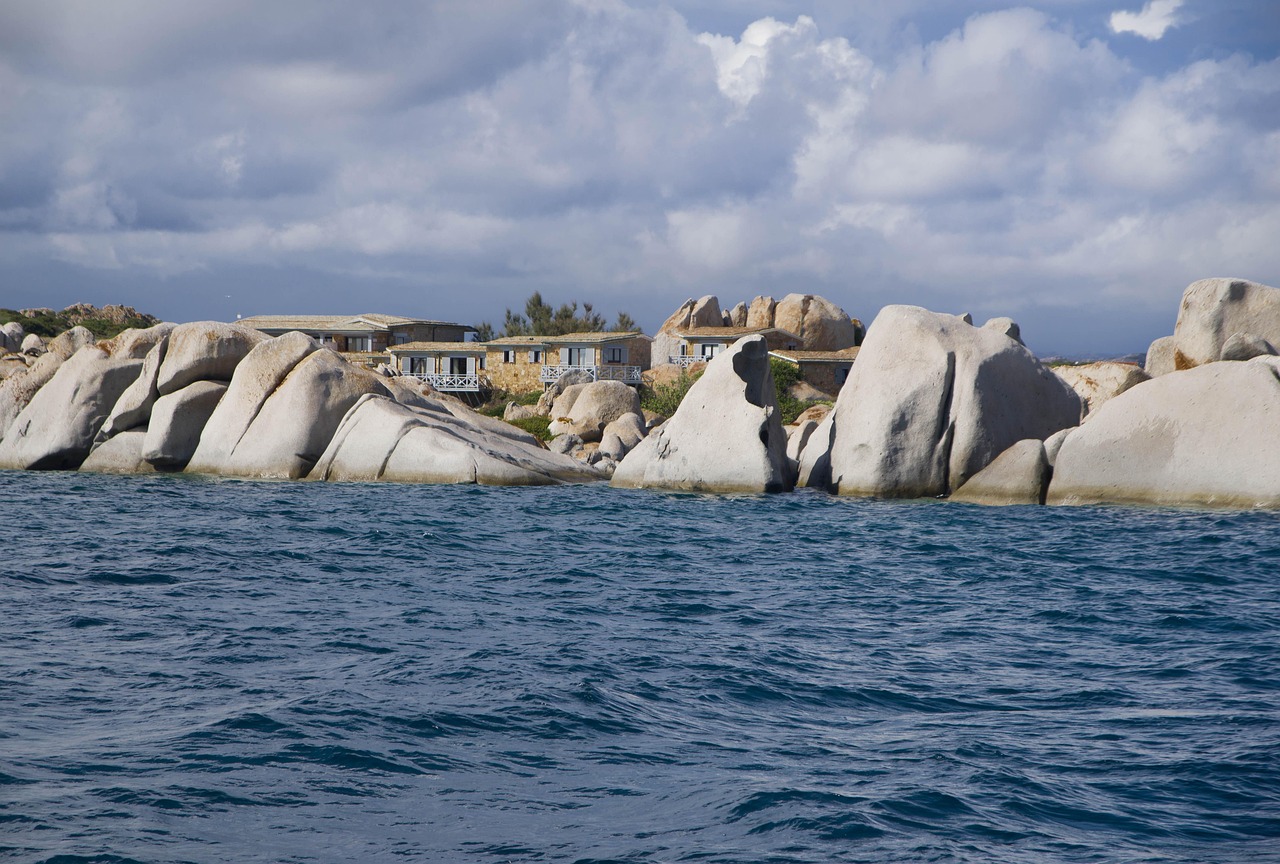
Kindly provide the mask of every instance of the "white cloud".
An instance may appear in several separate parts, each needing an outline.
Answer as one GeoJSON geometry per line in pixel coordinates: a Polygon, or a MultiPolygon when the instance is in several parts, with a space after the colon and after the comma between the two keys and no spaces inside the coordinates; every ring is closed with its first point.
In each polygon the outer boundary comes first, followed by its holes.
{"type": "Polygon", "coordinates": [[[1167,30],[1181,23],[1178,12],[1185,0],[1151,0],[1138,12],[1120,10],[1112,13],[1109,20],[1109,26],[1114,33],[1132,33],[1149,41],[1156,41],[1162,38],[1167,30]]]}

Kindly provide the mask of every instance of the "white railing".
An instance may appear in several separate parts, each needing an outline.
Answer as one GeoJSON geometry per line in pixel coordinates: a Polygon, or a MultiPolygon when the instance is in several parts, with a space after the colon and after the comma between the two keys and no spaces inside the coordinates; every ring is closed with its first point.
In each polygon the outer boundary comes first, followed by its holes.
{"type": "Polygon", "coordinates": [[[544,383],[552,383],[559,380],[562,376],[568,373],[581,371],[589,374],[593,380],[612,380],[621,381],[628,384],[641,384],[641,368],[637,366],[621,366],[543,365],[540,374],[540,380],[544,383]]]}
{"type": "Polygon", "coordinates": [[[668,355],[668,361],[671,365],[675,365],[683,369],[686,369],[695,364],[701,362],[706,362],[712,358],[696,355],[668,355]]]}
{"type": "Polygon", "coordinates": [[[478,392],[481,388],[480,375],[425,373],[403,373],[408,377],[412,377],[424,381],[439,391],[457,391],[478,392]]]}

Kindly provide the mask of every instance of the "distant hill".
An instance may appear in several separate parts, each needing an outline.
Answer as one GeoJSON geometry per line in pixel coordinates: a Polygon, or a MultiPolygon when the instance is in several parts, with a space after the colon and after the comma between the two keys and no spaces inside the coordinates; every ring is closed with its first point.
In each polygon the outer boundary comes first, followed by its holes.
{"type": "Polygon", "coordinates": [[[138,312],[133,306],[107,305],[101,308],[85,303],[77,303],[58,311],[48,308],[38,308],[18,310],[0,308],[0,325],[13,321],[19,322],[26,333],[34,333],[47,340],[75,326],[82,326],[89,330],[99,339],[111,338],[125,329],[150,327],[161,322],[154,316],[138,312]]]}

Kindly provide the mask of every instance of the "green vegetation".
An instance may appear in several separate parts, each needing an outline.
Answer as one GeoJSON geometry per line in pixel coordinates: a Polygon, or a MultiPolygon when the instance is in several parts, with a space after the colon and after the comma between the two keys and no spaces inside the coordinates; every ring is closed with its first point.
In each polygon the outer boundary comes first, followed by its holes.
{"type": "Polygon", "coordinates": [[[685,370],[680,373],[679,377],[672,382],[651,387],[642,384],[639,389],[640,402],[643,409],[651,411],[670,419],[674,414],[690,388],[702,376],[702,370],[692,374],[685,370]]]}
{"type": "Polygon", "coordinates": [[[532,434],[540,440],[545,442],[551,440],[552,436],[549,430],[549,426],[551,421],[549,417],[536,416],[509,421],[511,424],[532,434]]]}
{"type": "Polygon", "coordinates": [[[505,310],[505,316],[501,332],[497,332],[490,322],[481,322],[477,328],[477,341],[488,341],[496,337],[564,335],[568,333],[609,331],[620,332],[638,330],[633,318],[625,312],[619,312],[613,326],[608,326],[605,318],[594,310],[593,303],[583,303],[581,314],[576,300],[563,304],[557,308],[545,303],[539,292],[534,292],[526,301],[524,314],[515,313],[509,308],[505,310]]]}
{"type": "Polygon", "coordinates": [[[515,393],[504,390],[493,390],[483,404],[475,409],[484,415],[502,418],[508,404],[514,402],[519,405],[531,406],[537,403],[541,394],[537,392],[523,393],[515,393]]]}
{"type": "Polygon", "coordinates": [[[783,424],[788,425],[794,422],[797,416],[813,404],[796,399],[790,395],[790,388],[801,380],[798,366],[775,357],[770,357],[770,367],[775,386],[776,396],[783,424]]]}
{"type": "Polygon", "coordinates": [[[34,333],[47,341],[74,326],[82,326],[89,330],[99,339],[109,339],[128,328],[147,328],[159,322],[155,317],[139,313],[124,306],[128,313],[110,318],[84,314],[89,307],[69,307],[61,312],[49,310],[27,310],[31,315],[12,309],[0,309],[0,325],[14,321],[22,325],[25,333],[34,333]]]}

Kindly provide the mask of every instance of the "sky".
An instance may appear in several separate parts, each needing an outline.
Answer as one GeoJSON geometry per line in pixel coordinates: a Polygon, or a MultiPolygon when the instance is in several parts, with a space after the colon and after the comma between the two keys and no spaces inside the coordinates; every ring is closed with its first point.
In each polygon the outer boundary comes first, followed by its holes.
{"type": "Polygon", "coordinates": [[[536,290],[549,302],[588,301],[609,318],[625,310],[651,334],[684,299],[715,293],[725,307],[760,294],[820,293],[866,323],[891,302],[1016,320],[1037,354],[1124,355],[1172,331],[1182,290],[1195,279],[1228,275],[1280,286],[1280,5],[1273,0],[1044,0],[1015,7],[1001,2],[816,0],[440,0],[436,2],[257,0],[18,0],[0,3],[0,308],[123,303],[174,321],[275,313],[390,313],[467,323],[496,322],[536,290]]]}

